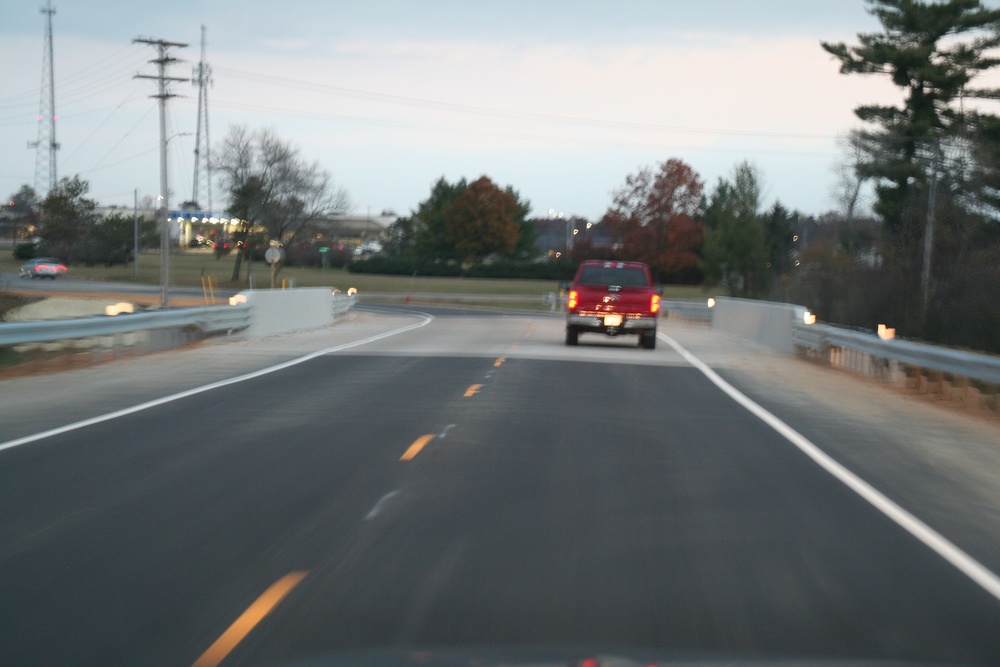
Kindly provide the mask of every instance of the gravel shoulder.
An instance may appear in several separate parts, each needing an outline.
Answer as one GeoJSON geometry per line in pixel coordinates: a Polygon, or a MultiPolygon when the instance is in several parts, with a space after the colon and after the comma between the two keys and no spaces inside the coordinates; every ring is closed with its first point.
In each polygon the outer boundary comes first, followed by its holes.
{"type": "Polygon", "coordinates": [[[910,393],[846,372],[758,347],[700,325],[671,323],[663,330],[722,375],[729,382],[797,430],[845,466],[995,571],[1000,573],[1000,421],[995,414],[966,409],[932,397],[910,393]]]}
{"type": "Polygon", "coordinates": [[[355,310],[327,327],[255,339],[216,337],[179,349],[87,365],[70,369],[0,377],[0,443],[186,390],[253,372],[321,350],[383,333],[415,323],[414,317],[375,315],[355,310]]]}

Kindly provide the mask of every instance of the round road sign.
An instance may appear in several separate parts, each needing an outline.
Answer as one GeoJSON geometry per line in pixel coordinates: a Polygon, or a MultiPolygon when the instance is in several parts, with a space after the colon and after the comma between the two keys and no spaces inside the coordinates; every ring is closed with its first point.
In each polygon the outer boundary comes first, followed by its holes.
{"type": "Polygon", "coordinates": [[[282,249],[277,247],[272,247],[265,251],[265,260],[271,264],[275,264],[279,262],[282,258],[284,253],[282,249]]]}

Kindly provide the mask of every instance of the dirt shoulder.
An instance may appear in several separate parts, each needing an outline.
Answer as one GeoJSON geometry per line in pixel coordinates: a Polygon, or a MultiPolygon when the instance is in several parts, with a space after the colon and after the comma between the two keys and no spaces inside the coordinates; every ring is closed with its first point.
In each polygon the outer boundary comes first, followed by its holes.
{"type": "Polygon", "coordinates": [[[827,453],[996,572],[1000,572],[1000,421],[995,412],[969,409],[935,396],[917,394],[814,362],[761,348],[704,326],[671,323],[663,330],[746,394],[805,436],[827,453]]]}
{"type": "MultiPolygon", "coordinates": [[[[0,380],[70,370],[139,356],[140,351],[134,347],[107,348],[71,341],[17,346],[12,349],[0,349],[0,380]]],[[[105,315],[106,307],[122,303],[129,303],[141,310],[159,308],[159,294],[110,294],[106,292],[61,292],[51,295],[41,295],[37,292],[8,290],[9,294],[28,300],[26,304],[13,309],[6,314],[5,322],[20,322],[70,319],[105,315]]],[[[170,302],[173,307],[193,307],[205,305],[203,298],[171,296],[170,302]]]]}

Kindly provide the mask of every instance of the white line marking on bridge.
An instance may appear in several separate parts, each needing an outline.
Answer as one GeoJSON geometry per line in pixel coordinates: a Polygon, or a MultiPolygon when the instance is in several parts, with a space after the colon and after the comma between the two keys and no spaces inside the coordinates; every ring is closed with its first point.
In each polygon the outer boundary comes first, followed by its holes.
{"type": "Polygon", "coordinates": [[[658,335],[689,363],[704,374],[708,379],[731,398],[790,442],[828,472],[971,579],[996,599],[1000,601],[1000,577],[977,561],[951,542],[831,457],[809,440],[724,380],[706,364],[689,352],[669,336],[660,332],[658,335]]]}
{"type": "Polygon", "coordinates": [[[307,362],[318,357],[364,345],[428,325],[434,320],[433,316],[420,312],[421,322],[356,341],[328,348],[291,360],[253,372],[190,389],[112,412],[12,440],[0,444],[0,451],[27,444],[139,412],[195,395],[256,378],[307,362]]]}

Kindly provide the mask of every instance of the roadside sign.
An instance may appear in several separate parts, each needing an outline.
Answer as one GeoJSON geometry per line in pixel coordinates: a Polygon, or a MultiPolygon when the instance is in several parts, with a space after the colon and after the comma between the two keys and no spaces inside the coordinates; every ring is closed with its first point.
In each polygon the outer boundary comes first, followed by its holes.
{"type": "Polygon", "coordinates": [[[283,257],[284,253],[282,249],[277,247],[273,247],[265,251],[265,260],[272,265],[280,262],[283,257]]]}

